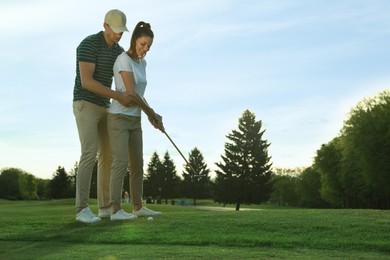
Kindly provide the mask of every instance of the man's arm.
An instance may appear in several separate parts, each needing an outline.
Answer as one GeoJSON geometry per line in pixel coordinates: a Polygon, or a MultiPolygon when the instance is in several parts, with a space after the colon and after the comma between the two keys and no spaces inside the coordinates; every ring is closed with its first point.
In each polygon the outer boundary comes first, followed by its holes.
{"type": "Polygon", "coordinates": [[[127,95],[124,93],[117,92],[111,89],[106,87],[101,83],[97,81],[93,78],[93,76],[95,69],[95,65],[94,63],[84,62],[79,62],[79,64],[81,83],[82,87],[94,93],[105,97],[114,99],[121,103],[122,105],[127,106],[131,104],[131,98],[127,95]]]}

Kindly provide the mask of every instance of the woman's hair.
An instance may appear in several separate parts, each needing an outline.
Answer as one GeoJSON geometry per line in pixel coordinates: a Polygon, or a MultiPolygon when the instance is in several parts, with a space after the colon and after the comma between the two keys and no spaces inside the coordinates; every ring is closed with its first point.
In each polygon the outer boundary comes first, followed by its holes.
{"type": "Polygon", "coordinates": [[[136,48],[136,40],[141,37],[146,36],[150,37],[153,39],[154,38],[154,34],[149,23],[146,23],[142,21],[140,21],[135,27],[133,31],[130,43],[130,50],[129,48],[130,57],[135,60],[138,59],[135,48],[136,48]]]}

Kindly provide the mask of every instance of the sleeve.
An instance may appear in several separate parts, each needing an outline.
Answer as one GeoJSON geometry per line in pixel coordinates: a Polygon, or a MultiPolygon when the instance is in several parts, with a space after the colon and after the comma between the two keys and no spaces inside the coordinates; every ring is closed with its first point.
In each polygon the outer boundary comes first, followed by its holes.
{"type": "Polygon", "coordinates": [[[80,44],[77,49],[77,53],[78,61],[88,62],[92,63],[96,63],[97,59],[98,50],[96,46],[91,39],[87,38],[80,43],[80,44]]]}
{"type": "Polygon", "coordinates": [[[133,69],[132,64],[130,58],[127,57],[127,53],[126,55],[119,55],[118,57],[117,68],[118,72],[124,71],[129,72],[133,72],[133,69]]]}

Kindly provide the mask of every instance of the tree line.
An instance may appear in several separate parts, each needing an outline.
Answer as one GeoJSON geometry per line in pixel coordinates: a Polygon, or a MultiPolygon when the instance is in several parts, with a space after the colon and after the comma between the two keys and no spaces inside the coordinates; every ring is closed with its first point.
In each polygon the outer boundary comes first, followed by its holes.
{"type": "MultiPolygon", "coordinates": [[[[288,169],[272,168],[271,157],[268,153],[268,149],[271,144],[263,138],[262,120],[257,120],[253,112],[245,110],[238,121],[238,128],[226,135],[227,140],[221,161],[216,163],[215,178],[211,179],[210,175],[211,171],[206,163],[200,150],[196,146],[189,154],[189,161],[193,170],[187,164],[179,176],[174,162],[167,151],[161,158],[155,151],[147,165],[144,178],[144,191],[145,199],[166,203],[178,198],[189,198],[194,206],[201,199],[210,199],[222,204],[233,204],[238,211],[243,204],[275,203],[281,205],[320,208],[367,208],[390,209],[390,163],[389,159],[390,149],[390,92],[387,90],[372,98],[367,98],[358,103],[351,111],[338,136],[318,149],[312,165],[306,168],[288,169]]],[[[75,183],[78,166],[77,162],[69,174],[59,165],[51,180],[43,180],[16,168],[2,169],[0,177],[0,197],[10,199],[54,199],[75,197],[75,183]]],[[[91,197],[96,197],[96,175],[97,169],[95,165],[91,188],[91,197]]],[[[129,191],[128,175],[124,183],[124,190],[129,191]]]]}
{"type": "Polygon", "coordinates": [[[280,169],[273,175],[274,191],[270,200],[278,204],[305,207],[359,208],[390,209],[390,91],[386,90],[373,97],[364,99],[351,109],[349,115],[338,135],[318,149],[312,165],[304,169],[297,169],[287,172],[280,169]]]}

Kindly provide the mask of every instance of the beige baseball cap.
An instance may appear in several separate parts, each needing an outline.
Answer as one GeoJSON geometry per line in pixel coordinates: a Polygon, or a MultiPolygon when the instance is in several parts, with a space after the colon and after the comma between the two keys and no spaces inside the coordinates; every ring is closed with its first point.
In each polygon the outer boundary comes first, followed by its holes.
{"type": "Polygon", "coordinates": [[[117,9],[113,9],[113,10],[108,11],[105,16],[104,22],[108,24],[114,33],[121,33],[128,30],[126,26],[127,18],[126,20],[126,15],[121,11],[117,9]]]}

